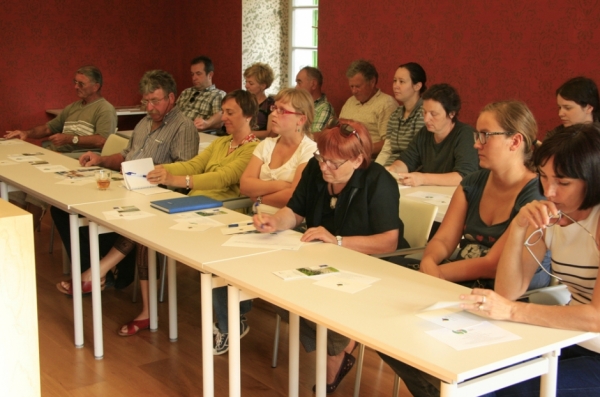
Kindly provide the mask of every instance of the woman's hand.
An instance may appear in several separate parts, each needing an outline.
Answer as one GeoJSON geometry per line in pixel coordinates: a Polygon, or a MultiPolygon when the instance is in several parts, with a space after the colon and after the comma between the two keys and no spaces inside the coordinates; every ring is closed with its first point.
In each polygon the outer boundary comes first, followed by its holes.
{"type": "Polygon", "coordinates": [[[472,291],[470,295],[460,295],[460,300],[465,302],[461,304],[461,308],[483,317],[498,320],[510,320],[512,308],[515,302],[506,299],[492,290],[475,288],[472,291]]]}
{"type": "Polygon", "coordinates": [[[255,227],[259,232],[266,233],[272,233],[278,231],[277,224],[277,220],[274,216],[267,214],[259,214],[261,213],[253,215],[253,223],[255,227]]]}
{"type": "Polygon", "coordinates": [[[322,226],[310,228],[305,232],[301,238],[301,241],[305,242],[316,241],[322,241],[328,243],[337,244],[337,240],[335,236],[334,236],[322,226]]]}
{"type": "Polygon", "coordinates": [[[547,201],[532,201],[520,209],[520,211],[514,219],[513,223],[520,227],[525,228],[531,225],[536,228],[543,228],[550,223],[551,216],[558,216],[558,211],[554,203],[547,201]]]}
{"type": "Polygon", "coordinates": [[[446,279],[441,271],[440,266],[433,261],[429,259],[423,259],[420,264],[419,271],[425,274],[426,274],[442,279],[446,279]]]}
{"type": "Polygon", "coordinates": [[[173,176],[165,170],[162,165],[157,165],[154,169],[148,173],[146,177],[149,182],[153,184],[173,185],[171,184],[173,176]]]}
{"type": "Polygon", "coordinates": [[[413,172],[411,173],[399,173],[398,175],[398,179],[401,184],[406,186],[410,186],[414,187],[423,185],[425,180],[424,176],[425,175],[419,172],[413,172]]]}

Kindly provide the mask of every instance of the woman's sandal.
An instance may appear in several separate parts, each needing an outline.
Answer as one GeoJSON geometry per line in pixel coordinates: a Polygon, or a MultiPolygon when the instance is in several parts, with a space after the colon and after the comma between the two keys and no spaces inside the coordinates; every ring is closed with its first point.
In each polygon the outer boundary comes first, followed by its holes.
{"type": "MultiPolygon", "coordinates": [[[[356,361],[355,357],[348,353],[346,353],[343,361],[334,380],[331,384],[326,384],[326,394],[330,394],[334,392],[337,388],[342,380],[349,372],[353,367],[356,361]]],[[[314,385],[312,390],[316,393],[316,385],[314,385]]]]}
{"type": "MultiPolygon", "coordinates": [[[[57,289],[64,294],[73,296],[72,280],[67,280],[69,281],[60,282],[56,284],[57,289]],[[62,285],[64,283],[68,283],[68,288],[62,285]]],[[[88,294],[92,292],[92,281],[82,281],[81,284],[82,295],[88,294]]],[[[101,291],[105,290],[105,284],[106,278],[102,276],[101,281],[101,291]]]]}
{"type": "Polygon", "coordinates": [[[117,330],[118,335],[123,336],[131,336],[136,334],[142,330],[149,329],[149,325],[150,321],[148,317],[148,319],[138,320],[133,320],[117,330]],[[126,327],[126,332],[122,332],[123,327],[126,327]]]}

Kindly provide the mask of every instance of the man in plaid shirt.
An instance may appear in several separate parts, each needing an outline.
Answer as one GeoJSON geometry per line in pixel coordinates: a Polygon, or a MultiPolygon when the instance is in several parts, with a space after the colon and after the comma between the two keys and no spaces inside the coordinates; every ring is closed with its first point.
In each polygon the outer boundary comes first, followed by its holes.
{"type": "Polygon", "coordinates": [[[306,66],[299,71],[296,77],[296,88],[307,90],[314,100],[315,114],[311,129],[311,133],[319,132],[325,128],[329,121],[335,118],[335,112],[332,105],[328,102],[324,93],[322,93],[321,89],[323,82],[323,76],[319,69],[310,66],[306,66]]]}
{"type": "Polygon", "coordinates": [[[206,56],[200,56],[195,58],[191,62],[191,72],[193,87],[184,90],[177,99],[177,105],[184,115],[193,120],[194,124],[198,131],[202,131],[214,129],[220,129],[222,125],[221,118],[222,114],[221,109],[221,102],[226,93],[216,88],[212,82],[212,78],[214,73],[214,66],[210,58],[206,56]]]}

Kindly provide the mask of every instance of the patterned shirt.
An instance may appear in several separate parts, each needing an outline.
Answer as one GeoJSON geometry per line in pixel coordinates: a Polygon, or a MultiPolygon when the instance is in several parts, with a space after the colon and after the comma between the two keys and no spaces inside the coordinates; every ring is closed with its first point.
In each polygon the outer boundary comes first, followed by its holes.
{"type": "Polygon", "coordinates": [[[335,112],[332,105],[327,101],[325,94],[322,94],[320,98],[314,101],[315,114],[314,115],[314,120],[312,124],[311,131],[316,132],[322,131],[325,127],[335,116],[335,112]]]}
{"type": "Polygon", "coordinates": [[[221,111],[221,102],[226,93],[223,91],[216,88],[214,84],[204,89],[200,90],[194,87],[189,88],[183,91],[179,96],[176,103],[184,115],[192,120],[194,120],[199,117],[205,120],[211,117],[215,114],[221,111]]]}
{"type": "Polygon", "coordinates": [[[382,165],[387,166],[391,165],[399,157],[400,153],[406,149],[418,131],[425,125],[424,122],[422,107],[422,101],[420,98],[414,108],[406,119],[403,118],[405,110],[404,106],[399,106],[391,115],[387,127],[387,138],[381,151],[377,157],[376,162],[382,165]]]}
{"type": "Polygon", "coordinates": [[[198,153],[199,138],[198,133],[192,121],[184,116],[176,105],[164,118],[162,124],[154,130],[151,130],[153,121],[149,116],[143,118],[135,127],[130,140],[127,146],[121,153],[126,161],[150,157],[152,158],[155,164],[166,164],[178,161],[185,161],[194,157],[198,153]]]}

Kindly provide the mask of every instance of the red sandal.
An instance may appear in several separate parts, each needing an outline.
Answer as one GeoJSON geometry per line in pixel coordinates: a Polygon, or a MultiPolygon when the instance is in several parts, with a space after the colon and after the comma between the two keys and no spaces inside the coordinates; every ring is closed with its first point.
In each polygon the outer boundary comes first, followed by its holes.
{"type": "MultiPolygon", "coordinates": [[[[57,289],[64,294],[73,296],[73,290],[72,279],[64,282],[60,282],[56,284],[57,289]],[[68,288],[63,287],[63,283],[68,283],[68,288]]],[[[92,291],[92,281],[81,281],[81,287],[82,295],[90,294],[92,291]]],[[[106,278],[102,276],[101,281],[101,292],[105,289],[106,278]]]]}
{"type": "Polygon", "coordinates": [[[122,327],[117,331],[118,335],[123,336],[131,336],[136,334],[142,330],[149,329],[149,325],[150,321],[148,317],[148,319],[138,320],[133,320],[125,325],[123,326],[127,328],[126,332],[122,332],[122,327]]]}

